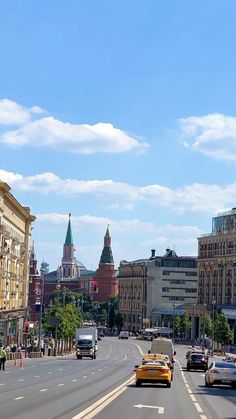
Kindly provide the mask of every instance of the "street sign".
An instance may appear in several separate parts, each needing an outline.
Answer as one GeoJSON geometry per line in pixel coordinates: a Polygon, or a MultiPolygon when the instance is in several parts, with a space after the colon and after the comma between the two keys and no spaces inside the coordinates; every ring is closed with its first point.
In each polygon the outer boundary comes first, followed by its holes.
{"type": "Polygon", "coordinates": [[[16,328],[14,327],[10,327],[9,330],[9,335],[15,335],[16,333],[16,328]]]}

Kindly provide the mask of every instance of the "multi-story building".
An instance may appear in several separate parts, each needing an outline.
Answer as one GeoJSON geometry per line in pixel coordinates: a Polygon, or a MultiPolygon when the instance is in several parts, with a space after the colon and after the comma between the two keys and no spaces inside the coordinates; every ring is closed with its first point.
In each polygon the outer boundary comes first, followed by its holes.
{"type": "Polygon", "coordinates": [[[195,257],[179,257],[174,250],[167,249],[165,256],[156,256],[153,248],[151,258],[130,262],[121,262],[119,269],[119,283],[120,281],[119,293],[120,301],[119,308],[124,320],[124,326],[130,330],[134,330],[141,329],[149,324],[153,326],[163,326],[168,327],[173,323],[173,314],[183,314],[185,304],[192,304],[197,302],[197,261],[195,257]]]}
{"type": "Polygon", "coordinates": [[[146,313],[151,310],[151,307],[147,307],[147,271],[148,259],[142,259],[131,262],[123,261],[120,262],[118,280],[119,278],[119,311],[122,315],[125,329],[132,331],[141,330],[145,325],[149,326],[149,322],[145,324],[146,313]]]}
{"type": "Polygon", "coordinates": [[[212,233],[201,236],[198,240],[198,275],[199,279],[198,286],[198,302],[201,304],[212,304],[213,300],[217,305],[224,306],[236,306],[236,208],[231,209],[233,210],[223,213],[222,213],[212,219],[212,233]]]}
{"type": "Polygon", "coordinates": [[[204,235],[198,238],[198,303],[205,306],[207,310],[211,313],[217,310],[223,312],[229,320],[234,333],[234,343],[236,340],[236,207],[231,210],[220,214],[212,219],[212,232],[204,235]]]}
{"type": "Polygon", "coordinates": [[[23,341],[22,331],[24,327],[24,323],[27,319],[29,272],[29,238],[31,234],[31,224],[35,219],[28,207],[23,207],[14,197],[10,192],[10,188],[5,182],[0,182],[0,339],[2,344],[19,343],[23,341]]]}

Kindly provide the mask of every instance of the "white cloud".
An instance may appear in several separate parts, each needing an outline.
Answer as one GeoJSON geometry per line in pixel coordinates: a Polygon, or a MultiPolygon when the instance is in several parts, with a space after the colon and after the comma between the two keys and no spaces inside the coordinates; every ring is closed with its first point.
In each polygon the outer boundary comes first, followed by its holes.
{"type": "Polygon", "coordinates": [[[28,192],[37,192],[37,194],[48,194],[53,193],[59,195],[89,195],[102,200],[106,199],[106,205],[117,206],[121,201],[123,206],[128,205],[129,210],[138,202],[146,202],[158,208],[166,208],[171,212],[180,214],[187,213],[206,213],[213,214],[223,210],[223,209],[235,206],[236,198],[236,183],[230,184],[223,187],[218,185],[200,184],[196,183],[179,188],[173,189],[159,185],[148,185],[144,187],[140,187],[110,180],[95,180],[83,181],[76,179],[62,179],[53,173],[47,172],[30,176],[25,176],[16,173],[0,170],[0,179],[8,183],[13,189],[28,192]]]}
{"type": "MultiPolygon", "coordinates": [[[[40,108],[34,107],[27,111],[22,108],[18,109],[18,118],[23,124],[17,129],[3,132],[0,138],[0,142],[9,146],[20,147],[27,145],[33,147],[44,147],[51,148],[55,150],[62,150],[73,153],[81,154],[104,153],[124,153],[133,150],[138,152],[142,152],[148,147],[148,143],[139,141],[125,132],[115,127],[110,123],[98,123],[93,125],[83,124],[73,124],[63,122],[51,116],[38,119],[30,120],[30,113],[34,112],[35,116],[39,112],[40,108]]],[[[5,112],[0,119],[0,123],[5,124],[9,123],[10,116],[14,119],[14,113],[9,112],[9,117],[4,119],[5,112]]],[[[11,106],[20,107],[12,101],[11,106]]]]}
{"type": "Polygon", "coordinates": [[[226,160],[236,162],[236,117],[226,116],[222,114],[211,114],[203,116],[193,116],[180,119],[180,125],[184,140],[185,146],[193,150],[215,159],[222,160],[226,160]]]}
{"type": "Polygon", "coordinates": [[[1,100],[0,101],[0,125],[23,125],[28,123],[31,119],[32,115],[39,114],[41,114],[43,111],[40,107],[36,106],[33,107],[28,109],[18,104],[18,103],[8,99],[3,99],[1,100]]]}

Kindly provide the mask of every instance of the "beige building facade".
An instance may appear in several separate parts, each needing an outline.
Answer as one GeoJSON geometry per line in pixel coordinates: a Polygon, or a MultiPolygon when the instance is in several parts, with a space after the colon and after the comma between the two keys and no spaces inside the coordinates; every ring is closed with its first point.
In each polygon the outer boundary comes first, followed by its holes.
{"type": "Polygon", "coordinates": [[[10,192],[10,188],[8,184],[0,181],[0,338],[1,344],[6,345],[13,343],[21,343],[23,338],[22,331],[24,327],[24,323],[27,319],[29,268],[29,240],[31,233],[31,224],[36,218],[30,213],[30,209],[21,205],[10,192]]]}
{"type": "Polygon", "coordinates": [[[119,269],[119,310],[123,317],[124,322],[124,326],[127,330],[134,331],[151,326],[154,327],[170,327],[173,322],[173,318],[174,314],[183,315],[185,304],[191,305],[197,303],[197,261],[196,257],[179,257],[174,250],[166,249],[166,254],[163,256],[156,256],[153,248],[151,257],[148,259],[144,259],[131,262],[121,262],[119,269]]]}

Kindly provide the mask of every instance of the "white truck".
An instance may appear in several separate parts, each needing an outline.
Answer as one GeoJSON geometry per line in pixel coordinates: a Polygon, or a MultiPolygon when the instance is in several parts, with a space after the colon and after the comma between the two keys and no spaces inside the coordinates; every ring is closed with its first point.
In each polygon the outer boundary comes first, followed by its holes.
{"type": "Polygon", "coordinates": [[[98,348],[98,344],[97,343],[98,339],[97,328],[95,327],[89,327],[85,328],[80,328],[76,330],[76,340],[75,344],[76,350],[76,355],[77,359],[81,359],[84,357],[89,357],[92,359],[96,359],[96,353],[98,348]]]}

